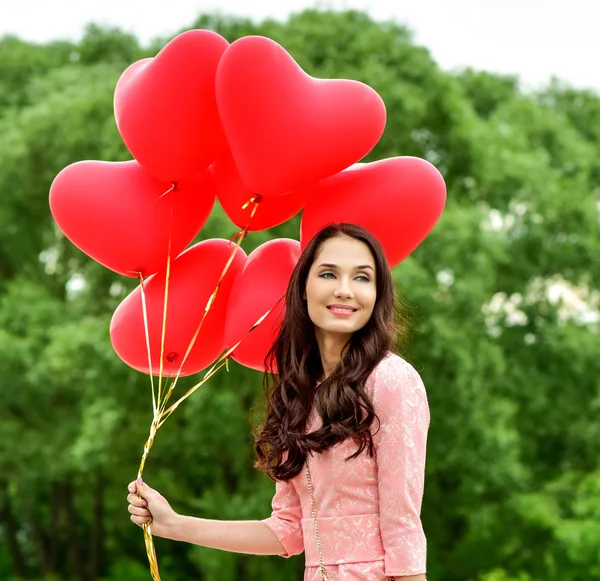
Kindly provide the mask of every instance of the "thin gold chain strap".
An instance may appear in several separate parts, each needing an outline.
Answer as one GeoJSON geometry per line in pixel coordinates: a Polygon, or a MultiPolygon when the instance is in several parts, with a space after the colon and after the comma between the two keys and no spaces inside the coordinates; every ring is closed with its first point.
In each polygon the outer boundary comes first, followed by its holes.
{"type": "MultiPolygon", "coordinates": [[[[319,562],[318,573],[323,581],[329,581],[329,577],[324,562],[322,551],[322,546],[318,526],[316,507],[314,496],[314,491],[309,464],[309,454],[307,453],[305,461],[308,489],[310,497],[312,517],[316,540],[319,562]]],[[[305,436],[308,432],[310,418],[309,414],[304,427],[305,436]]]]}
{"type": "MultiPolygon", "coordinates": [[[[323,581],[329,581],[329,577],[324,562],[322,551],[322,546],[319,532],[318,525],[312,480],[307,456],[305,464],[306,465],[306,469],[308,488],[310,496],[313,524],[315,532],[317,549],[318,550],[319,562],[318,572],[323,581]]],[[[389,581],[395,581],[395,577],[389,577],[389,581]]]]}
{"type": "MultiPolygon", "coordinates": [[[[308,453],[305,461],[308,489],[310,498],[313,523],[319,560],[319,566],[317,571],[323,581],[329,581],[329,577],[324,562],[322,550],[322,545],[319,531],[318,524],[312,479],[309,466],[308,453]]],[[[396,577],[389,577],[389,581],[394,581],[396,577]]],[[[305,429],[305,434],[308,432],[307,425],[305,429]]]]}
{"type": "Polygon", "coordinates": [[[316,539],[319,561],[318,573],[323,581],[329,581],[329,577],[324,563],[321,540],[319,532],[313,486],[308,459],[308,455],[307,455],[305,464],[307,477],[308,487],[310,498],[313,523],[316,539]]]}

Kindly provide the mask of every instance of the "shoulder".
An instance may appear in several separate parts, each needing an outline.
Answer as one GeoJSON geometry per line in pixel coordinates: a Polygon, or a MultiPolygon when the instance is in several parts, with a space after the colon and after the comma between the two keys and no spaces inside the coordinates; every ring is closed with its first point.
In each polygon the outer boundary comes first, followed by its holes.
{"type": "Polygon", "coordinates": [[[422,380],[416,369],[407,361],[395,353],[389,352],[374,368],[367,382],[367,388],[370,392],[372,396],[378,395],[378,392],[397,392],[407,394],[418,392],[425,395],[425,388],[422,380]]]}
{"type": "Polygon", "coordinates": [[[429,426],[429,408],[426,390],[420,375],[412,365],[401,357],[393,353],[388,353],[379,363],[372,372],[367,383],[367,392],[371,397],[376,413],[380,419],[409,416],[413,418],[419,418],[420,425],[429,426]]]}
{"type": "Polygon", "coordinates": [[[388,352],[374,368],[369,378],[370,382],[375,383],[384,382],[390,380],[395,381],[421,379],[419,374],[411,364],[400,356],[392,352],[388,352]]]}

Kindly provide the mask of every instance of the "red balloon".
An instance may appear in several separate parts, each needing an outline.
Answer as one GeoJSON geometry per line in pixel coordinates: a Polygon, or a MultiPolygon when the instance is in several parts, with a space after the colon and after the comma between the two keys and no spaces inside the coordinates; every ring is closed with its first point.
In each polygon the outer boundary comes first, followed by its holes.
{"type": "Polygon", "coordinates": [[[108,268],[124,275],[136,277],[139,271],[145,277],[165,268],[171,234],[171,256],[175,257],[193,240],[207,220],[215,201],[214,185],[208,170],[193,180],[179,183],[176,189],[165,194],[172,187],[169,183],[155,179],[136,161],[121,162],[81,161],[68,166],[57,175],[50,188],[50,208],[55,221],[69,240],[85,253],[108,268]]]}
{"type": "Polygon", "coordinates": [[[216,81],[217,102],[223,125],[234,159],[243,180],[250,190],[265,197],[282,194],[305,187],[342,170],[362,158],[375,146],[383,132],[386,116],[384,102],[373,89],[360,82],[340,79],[330,80],[316,79],[305,73],[289,54],[277,43],[267,38],[256,36],[248,36],[237,40],[227,49],[218,66],[216,81]]]}
{"type": "Polygon", "coordinates": [[[211,167],[213,177],[218,198],[225,212],[233,223],[242,228],[248,226],[249,231],[258,231],[268,229],[283,223],[296,214],[303,208],[305,201],[305,192],[301,193],[293,192],[279,196],[270,197],[261,199],[254,215],[250,220],[251,214],[254,204],[249,204],[244,210],[243,207],[254,195],[252,191],[246,187],[239,174],[230,152],[227,149],[211,167]]]}
{"type": "MultiPolygon", "coordinates": [[[[202,319],[207,302],[215,289],[227,262],[236,246],[227,240],[210,239],[192,246],[173,261],[170,273],[168,292],[167,319],[163,363],[163,376],[175,376],[182,362],[189,345],[202,319]]],[[[224,329],[226,310],[233,282],[246,261],[246,253],[239,248],[223,280],[191,351],[184,364],[181,375],[194,374],[209,366],[224,350],[224,329]]],[[[121,303],[114,313],[110,327],[111,342],[119,357],[131,367],[146,374],[150,373],[145,335],[141,291],[139,286],[121,303]]],[[[165,286],[165,272],[151,276],[146,282],[145,287],[153,375],[158,375],[159,371],[165,286]]]]}
{"type": "Polygon", "coordinates": [[[232,358],[244,366],[261,371],[265,371],[264,360],[275,339],[285,311],[284,300],[280,300],[286,293],[291,275],[301,253],[299,242],[289,239],[274,239],[260,246],[250,254],[242,271],[235,280],[228,305],[225,332],[225,343],[228,350],[241,340],[241,344],[233,351],[232,358]],[[248,333],[255,323],[270,310],[269,314],[255,329],[248,333]]]}
{"type": "Polygon", "coordinates": [[[446,187],[442,176],[434,166],[423,159],[412,157],[397,157],[366,164],[360,164],[327,179],[311,188],[301,221],[301,243],[303,249],[318,231],[329,224],[339,222],[355,223],[367,229],[378,239],[386,254],[390,267],[395,266],[403,260],[422,242],[438,220],[444,208],[446,197],[446,187]]]}
{"type": "Polygon", "coordinates": [[[225,143],[225,139],[217,109],[215,91],[215,76],[218,62],[229,44],[221,35],[208,30],[190,30],[179,35],[172,40],[152,59],[144,59],[133,64],[125,70],[117,83],[114,98],[114,109],[117,126],[122,138],[132,155],[149,171],[159,179],[174,182],[192,178],[207,168],[216,158],[225,143]]]}

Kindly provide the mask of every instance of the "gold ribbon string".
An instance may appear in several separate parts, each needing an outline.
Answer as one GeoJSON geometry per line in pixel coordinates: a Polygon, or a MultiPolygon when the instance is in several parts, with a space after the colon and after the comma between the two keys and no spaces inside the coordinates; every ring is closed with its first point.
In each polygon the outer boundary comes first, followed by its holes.
{"type": "MultiPolygon", "coordinates": [[[[140,285],[145,336],[152,392],[153,414],[153,419],[150,430],[149,436],[144,446],[144,450],[138,472],[138,478],[141,478],[146,460],[153,443],[160,419],[159,409],[157,405],[157,398],[155,392],[149,335],[149,328],[147,310],[147,302],[143,276],[141,272],[136,272],[140,285]]],[[[156,553],[152,537],[150,525],[147,523],[142,525],[144,537],[145,546],[150,568],[151,575],[154,581],[160,581],[160,577],[156,553]]]]}
{"type": "MultiPolygon", "coordinates": [[[[172,393],[180,377],[184,364],[193,348],[208,313],[213,304],[222,283],[231,265],[245,235],[239,233],[233,238],[238,238],[236,245],[225,266],[222,272],[215,288],[213,292],[210,296],[205,306],[204,312],[200,322],[194,333],[185,353],[176,375],[168,390],[164,399],[164,404],[165,406],[172,393]]],[[[160,412],[164,411],[164,406],[161,406],[160,412]]]]}
{"type": "MultiPolygon", "coordinates": [[[[145,545],[148,560],[151,574],[153,581],[161,581],[158,565],[157,557],[151,530],[151,523],[144,523],[142,526],[145,545]]],[[[138,473],[138,478],[141,478],[147,457],[154,441],[155,436],[159,426],[159,415],[155,414],[151,425],[149,437],[144,447],[144,453],[140,465],[138,473]]]]}
{"type": "MultiPolygon", "coordinates": [[[[140,477],[147,457],[157,431],[181,403],[201,387],[224,366],[227,367],[229,359],[235,350],[249,334],[259,326],[285,296],[284,294],[277,302],[274,306],[261,316],[236,344],[220,356],[219,358],[205,374],[201,381],[188,390],[184,395],[166,410],[161,410],[158,415],[159,418],[158,423],[154,418],[151,428],[149,438],[144,450],[144,455],[140,469],[139,476],[140,477]]],[[[154,581],[160,581],[156,554],[152,538],[150,525],[146,523],[143,527],[147,554],[150,565],[151,574],[154,581]]]]}
{"type": "Polygon", "coordinates": [[[158,427],[160,427],[179,405],[203,385],[220,369],[224,366],[228,367],[228,361],[234,351],[242,342],[271,312],[275,307],[284,297],[281,297],[273,307],[260,317],[235,345],[221,355],[199,383],[190,388],[183,396],[163,412],[161,421],[158,427]]]}
{"type": "Polygon", "coordinates": [[[243,210],[247,209],[250,204],[254,203],[255,205],[252,210],[250,217],[245,229],[247,230],[250,224],[250,221],[254,216],[258,207],[264,198],[259,194],[253,194],[255,195],[242,205],[241,209],[243,210]]]}
{"type": "MultiPolygon", "coordinates": [[[[149,360],[149,367],[153,398],[153,418],[150,429],[150,433],[145,445],[138,472],[138,479],[142,477],[143,470],[161,420],[162,396],[163,363],[168,305],[168,295],[170,276],[173,215],[173,208],[171,205],[169,235],[167,253],[165,280],[165,291],[164,295],[159,368],[158,395],[154,395],[154,387],[148,319],[146,306],[146,299],[142,276],[140,272],[144,324],[146,343],[149,360]]],[[[152,536],[150,522],[142,525],[147,556],[153,581],[161,581],[159,571],[157,557],[152,536]]],[[[162,197],[176,188],[174,183],[171,188],[161,196],[162,197]]]]}
{"type": "Polygon", "coordinates": [[[157,200],[163,199],[162,198],[172,191],[176,190],[177,184],[178,183],[174,182],[169,189],[159,196],[159,197],[157,200]]]}
{"type": "MultiPolygon", "coordinates": [[[[222,282],[243,240],[246,236],[251,222],[263,197],[256,194],[241,207],[245,209],[252,203],[254,204],[248,221],[244,229],[232,238],[230,242],[237,238],[236,245],[223,270],[215,289],[207,302],[204,313],[199,325],[190,342],[176,376],[163,397],[162,390],[163,359],[164,355],[170,270],[173,209],[171,206],[170,224],[165,283],[165,290],[161,339],[158,393],[156,397],[152,371],[151,352],[145,290],[143,284],[143,278],[141,273],[137,273],[141,284],[142,305],[146,342],[148,353],[153,402],[153,418],[150,429],[150,433],[145,445],[138,472],[138,478],[142,477],[144,467],[157,432],[169,415],[192,393],[212,377],[223,365],[227,365],[227,357],[219,359],[204,376],[203,380],[166,412],[165,408],[180,376],[184,364],[195,343],[204,321],[216,297],[222,282]]],[[[150,522],[142,525],[147,556],[153,581],[161,581],[159,571],[157,557],[152,537],[150,522]]],[[[158,200],[177,188],[174,182],[170,189],[163,193],[158,200]]]]}
{"type": "MultiPolygon", "coordinates": [[[[235,241],[235,247],[220,275],[219,279],[215,288],[208,300],[201,320],[187,348],[176,375],[169,389],[164,401],[165,405],[175,388],[186,360],[194,346],[203,324],[209,311],[212,306],[224,279],[230,267],[241,244],[247,235],[250,224],[263,198],[257,194],[243,204],[242,209],[246,209],[250,204],[254,204],[247,223],[243,230],[234,235],[230,240],[230,244],[235,241]]],[[[165,411],[163,406],[161,411],[165,411]]]]}
{"type": "Polygon", "coordinates": [[[142,304],[145,338],[147,350],[150,379],[152,392],[153,414],[155,417],[158,409],[157,406],[157,399],[155,393],[155,388],[153,376],[152,360],[151,355],[149,332],[147,309],[147,303],[143,276],[141,272],[137,273],[140,285],[142,304]]]}
{"type": "MultiPolygon", "coordinates": [[[[163,308],[163,316],[161,334],[160,354],[159,373],[158,393],[159,409],[162,401],[162,384],[164,364],[165,339],[166,335],[166,329],[168,305],[169,286],[170,278],[171,254],[171,228],[169,237],[167,260],[165,278],[165,288],[163,308]]],[[[171,227],[172,225],[172,218],[173,212],[171,207],[171,227]]]]}

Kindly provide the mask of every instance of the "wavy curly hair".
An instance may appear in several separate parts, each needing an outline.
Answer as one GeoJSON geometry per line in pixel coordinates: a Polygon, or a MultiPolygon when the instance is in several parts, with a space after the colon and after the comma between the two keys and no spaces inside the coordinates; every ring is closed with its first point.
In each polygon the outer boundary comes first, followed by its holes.
{"type": "Polygon", "coordinates": [[[277,370],[279,374],[265,373],[264,382],[266,405],[264,421],[258,428],[253,426],[255,440],[256,466],[274,480],[290,480],[302,470],[307,453],[323,453],[336,444],[352,437],[358,449],[347,460],[357,457],[366,449],[373,456],[373,444],[371,426],[376,417],[372,403],[365,389],[366,380],[380,361],[393,347],[402,327],[401,303],[395,296],[394,287],[385,255],[378,241],[366,230],[354,224],[341,223],[329,225],[318,232],[305,248],[292,274],[285,299],[285,314],[275,341],[265,360],[265,370],[277,370]],[[316,388],[316,382],[323,372],[319,349],[304,297],[308,273],[324,242],[335,237],[348,237],[366,243],[375,261],[376,299],[372,315],[366,325],[352,335],[342,351],[340,362],[329,376],[316,388]],[[304,433],[307,419],[313,404],[323,420],[323,427],[309,434],[304,433]]]}

